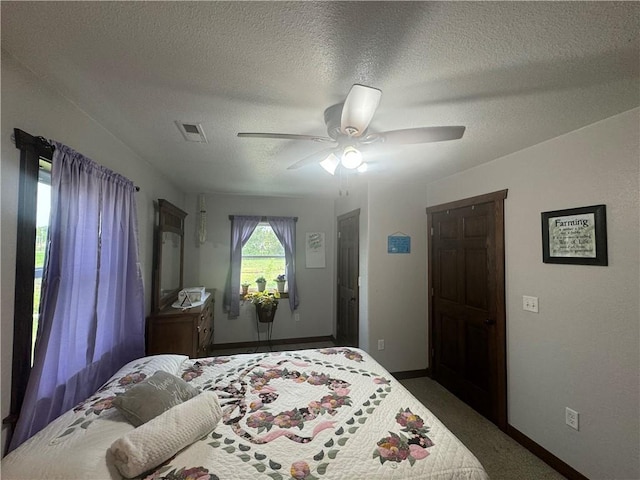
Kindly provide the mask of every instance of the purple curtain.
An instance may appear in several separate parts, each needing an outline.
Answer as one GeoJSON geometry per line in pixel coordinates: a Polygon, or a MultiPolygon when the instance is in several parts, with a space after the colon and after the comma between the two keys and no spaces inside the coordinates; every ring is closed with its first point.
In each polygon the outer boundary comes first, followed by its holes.
{"type": "Polygon", "coordinates": [[[240,309],[239,300],[240,294],[239,290],[241,273],[242,253],[242,248],[251,236],[261,219],[259,216],[233,216],[231,219],[231,261],[230,270],[225,288],[223,305],[228,314],[229,318],[238,318],[240,309]]]}
{"type": "Polygon", "coordinates": [[[99,165],[70,148],[57,142],[52,142],[55,146],[52,167],[52,202],[49,232],[49,245],[43,279],[39,324],[33,365],[20,415],[10,446],[12,450],[36,433],[54,419],[94,393],[114,372],[127,362],[144,355],[144,301],[142,277],[138,256],[137,223],[134,185],[127,179],[99,165]]]}
{"type": "Polygon", "coordinates": [[[288,283],[289,303],[291,311],[298,309],[299,301],[297,293],[295,260],[296,230],[296,222],[294,217],[266,217],[275,234],[283,246],[285,251],[286,273],[288,283]]]}

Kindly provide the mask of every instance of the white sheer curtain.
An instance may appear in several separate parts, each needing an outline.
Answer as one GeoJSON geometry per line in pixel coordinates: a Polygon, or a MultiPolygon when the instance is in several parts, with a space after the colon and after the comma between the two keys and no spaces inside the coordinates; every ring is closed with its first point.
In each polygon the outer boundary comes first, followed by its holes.
{"type": "Polygon", "coordinates": [[[142,277],[138,257],[137,222],[134,185],[129,180],[99,165],[70,148],[57,142],[52,142],[55,147],[52,165],[52,201],[48,249],[43,280],[40,314],[34,361],[21,411],[9,449],[14,449],[58,416],[89,396],[126,362],[144,355],[144,301],[142,277]]]}

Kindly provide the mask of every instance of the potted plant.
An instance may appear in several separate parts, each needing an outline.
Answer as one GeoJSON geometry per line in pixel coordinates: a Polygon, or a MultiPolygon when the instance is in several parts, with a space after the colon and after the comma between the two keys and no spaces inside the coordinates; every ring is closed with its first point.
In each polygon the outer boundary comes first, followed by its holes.
{"type": "Polygon", "coordinates": [[[256,283],[258,287],[258,291],[262,293],[265,289],[266,285],[266,280],[264,276],[260,276],[256,279],[256,283]]]}
{"type": "Polygon", "coordinates": [[[242,290],[242,294],[243,296],[247,295],[249,286],[250,286],[250,283],[245,282],[241,284],[242,290]]]}
{"type": "Polygon", "coordinates": [[[282,293],[285,292],[285,288],[286,278],[284,274],[278,275],[275,280],[277,284],[277,286],[278,292],[282,293]]]}
{"type": "Polygon", "coordinates": [[[273,321],[278,304],[280,296],[278,292],[269,292],[259,291],[247,294],[244,299],[249,301],[256,306],[255,307],[259,322],[268,323],[273,321]]]}

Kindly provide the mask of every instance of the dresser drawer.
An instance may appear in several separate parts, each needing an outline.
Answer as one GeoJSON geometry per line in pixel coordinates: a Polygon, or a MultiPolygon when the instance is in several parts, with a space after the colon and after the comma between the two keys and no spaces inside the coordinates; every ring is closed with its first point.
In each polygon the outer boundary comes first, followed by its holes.
{"type": "Polygon", "coordinates": [[[147,355],[162,354],[168,354],[172,353],[193,356],[194,351],[197,347],[198,336],[193,317],[176,315],[168,317],[158,318],[151,320],[148,326],[148,332],[147,339],[148,343],[147,350],[147,355]]]}
{"type": "Polygon", "coordinates": [[[210,343],[211,335],[211,328],[208,322],[202,322],[198,327],[198,351],[207,351],[210,343]]]}
{"type": "Polygon", "coordinates": [[[207,290],[211,293],[203,305],[184,310],[168,308],[147,318],[147,355],[167,353],[185,354],[192,358],[202,357],[210,354],[210,346],[213,341],[213,314],[215,290],[207,290]]]}

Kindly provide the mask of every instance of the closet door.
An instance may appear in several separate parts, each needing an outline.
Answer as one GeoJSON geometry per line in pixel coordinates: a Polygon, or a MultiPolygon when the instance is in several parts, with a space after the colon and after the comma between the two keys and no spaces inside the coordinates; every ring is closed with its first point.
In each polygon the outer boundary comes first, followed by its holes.
{"type": "Polygon", "coordinates": [[[431,369],[436,380],[488,418],[499,425],[504,422],[506,428],[506,361],[504,299],[504,268],[502,200],[486,196],[428,209],[430,225],[430,284],[432,293],[430,307],[431,369]]]}

